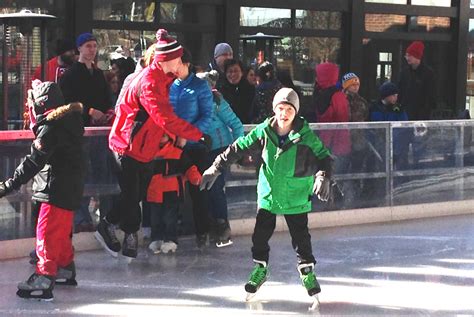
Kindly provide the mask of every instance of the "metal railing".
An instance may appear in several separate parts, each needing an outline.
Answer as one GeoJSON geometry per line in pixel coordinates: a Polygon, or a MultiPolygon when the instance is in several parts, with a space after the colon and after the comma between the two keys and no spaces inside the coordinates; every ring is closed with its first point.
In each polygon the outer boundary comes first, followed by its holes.
{"type": "MultiPolygon", "coordinates": [[[[472,131],[474,127],[474,121],[466,120],[454,120],[450,121],[342,123],[309,124],[314,131],[348,130],[352,134],[356,131],[362,131],[358,135],[365,150],[353,152],[346,157],[336,157],[336,164],[344,160],[350,162],[342,168],[336,168],[334,177],[344,196],[336,197],[327,205],[314,201],[314,211],[404,205],[431,202],[439,202],[471,199],[474,194],[474,149],[472,145],[472,131]],[[355,161],[363,161],[362,165],[355,169],[355,161]]],[[[256,165],[248,164],[233,164],[227,178],[226,187],[229,209],[229,219],[242,218],[256,205],[255,187],[257,182],[256,165]]],[[[31,236],[31,208],[29,203],[31,195],[31,182],[18,192],[0,200],[0,240],[31,236]]],[[[0,177],[4,179],[10,176],[20,161],[29,151],[33,134],[29,131],[0,131],[0,177]]],[[[97,170],[89,169],[84,196],[114,195],[119,191],[117,183],[109,179],[90,181],[92,174],[99,174],[97,170]]],[[[85,136],[88,141],[103,139],[102,142],[91,142],[105,147],[109,128],[86,128],[85,136]]],[[[245,125],[245,132],[249,131],[255,126],[245,125]]]]}

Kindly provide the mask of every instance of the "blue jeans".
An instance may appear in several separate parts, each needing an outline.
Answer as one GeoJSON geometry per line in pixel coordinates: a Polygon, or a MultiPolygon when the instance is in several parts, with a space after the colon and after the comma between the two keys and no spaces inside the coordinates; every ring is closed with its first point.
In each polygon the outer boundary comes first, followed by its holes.
{"type": "MultiPolygon", "coordinates": [[[[228,220],[228,215],[227,202],[226,195],[224,190],[225,186],[225,177],[226,171],[223,171],[221,175],[217,178],[213,186],[209,191],[209,208],[211,216],[215,219],[221,219],[228,220]]],[[[225,147],[214,150],[209,153],[210,161],[213,162],[217,156],[223,152],[226,148],[225,147]]]]}
{"type": "Polygon", "coordinates": [[[178,202],[153,203],[149,202],[148,203],[150,213],[151,227],[151,237],[152,241],[162,240],[163,241],[172,241],[177,243],[177,232],[178,210],[179,206],[178,202]]]}

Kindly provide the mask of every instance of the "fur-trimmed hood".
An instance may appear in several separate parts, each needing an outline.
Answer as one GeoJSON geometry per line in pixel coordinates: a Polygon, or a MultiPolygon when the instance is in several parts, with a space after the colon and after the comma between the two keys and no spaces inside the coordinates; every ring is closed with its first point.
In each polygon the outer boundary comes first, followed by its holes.
{"type": "Polygon", "coordinates": [[[83,105],[78,102],[74,102],[67,105],[60,106],[45,113],[45,114],[38,116],[38,120],[39,119],[32,129],[35,134],[37,134],[37,131],[43,126],[53,126],[60,127],[65,130],[72,134],[77,135],[82,135],[84,132],[84,127],[82,114],[83,110],[83,105]]]}
{"type": "Polygon", "coordinates": [[[49,113],[47,114],[46,119],[48,121],[58,120],[62,118],[68,114],[72,112],[79,112],[81,115],[83,110],[83,106],[81,103],[77,102],[73,102],[68,105],[61,106],[55,109],[49,113]]]}

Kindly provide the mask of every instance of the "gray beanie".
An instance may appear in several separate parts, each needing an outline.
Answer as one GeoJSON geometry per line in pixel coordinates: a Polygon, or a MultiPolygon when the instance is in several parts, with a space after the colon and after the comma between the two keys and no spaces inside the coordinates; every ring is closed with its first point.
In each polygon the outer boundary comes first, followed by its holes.
{"type": "Polygon", "coordinates": [[[228,43],[220,43],[215,46],[214,54],[214,58],[216,58],[224,54],[229,53],[233,54],[233,51],[231,47],[228,43]]]}
{"type": "Polygon", "coordinates": [[[273,99],[273,110],[277,106],[282,103],[289,104],[295,108],[297,114],[298,112],[300,107],[298,94],[292,89],[291,88],[283,87],[276,93],[273,99]]]}
{"type": "Polygon", "coordinates": [[[219,73],[215,70],[212,70],[208,72],[197,73],[196,76],[197,77],[203,80],[206,80],[211,89],[215,87],[216,84],[219,77],[219,73]]]}

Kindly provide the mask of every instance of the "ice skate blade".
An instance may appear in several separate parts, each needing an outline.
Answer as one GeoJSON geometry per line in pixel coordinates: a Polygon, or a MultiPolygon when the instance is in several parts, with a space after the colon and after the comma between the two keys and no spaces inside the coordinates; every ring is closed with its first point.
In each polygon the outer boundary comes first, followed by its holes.
{"type": "Polygon", "coordinates": [[[256,293],[257,292],[253,293],[247,292],[246,295],[245,301],[247,302],[251,300],[255,297],[256,293]]]}
{"type": "Polygon", "coordinates": [[[136,258],[137,257],[131,257],[124,255],[123,256],[123,257],[125,260],[127,264],[131,264],[136,258]]]}
{"type": "Polygon", "coordinates": [[[53,301],[54,298],[51,290],[32,290],[34,291],[28,290],[18,290],[16,294],[21,298],[30,300],[45,301],[50,302],[48,301],[53,301]],[[41,293],[39,294],[35,294],[39,292],[41,293]]]}
{"type": "Polygon", "coordinates": [[[314,301],[313,299],[313,304],[307,309],[310,311],[318,312],[319,310],[320,303],[318,295],[316,294],[317,295],[313,295],[314,301]]]}
{"type": "Polygon", "coordinates": [[[177,251],[175,250],[169,250],[165,251],[161,251],[161,253],[166,254],[170,253],[173,254],[177,251]]]}
{"type": "Polygon", "coordinates": [[[78,284],[76,280],[77,279],[56,279],[55,281],[55,285],[70,286],[77,286],[78,284]]]}
{"type": "Polygon", "coordinates": [[[95,239],[99,242],[102,247],[112,256],[116,258],[118,257],[118,252],[116,252],[110,249],[109,248],[98,231],[95,231],[94,234],[95,239]]]}
{"type": "Polygon", "coordinates": [[[229,239],[229,240],[226,241],[222,241],[216,242],[216,247],[220,248],[232,245],[233,243],[233,241],[229,239]]]}

